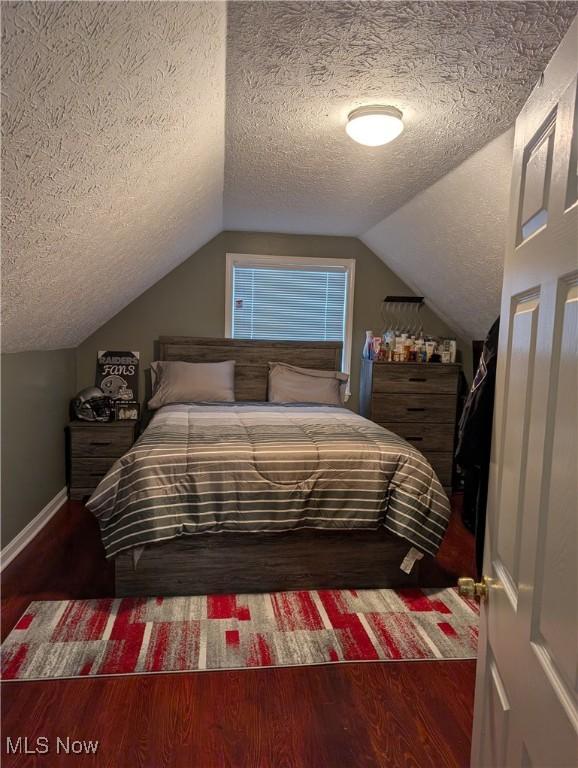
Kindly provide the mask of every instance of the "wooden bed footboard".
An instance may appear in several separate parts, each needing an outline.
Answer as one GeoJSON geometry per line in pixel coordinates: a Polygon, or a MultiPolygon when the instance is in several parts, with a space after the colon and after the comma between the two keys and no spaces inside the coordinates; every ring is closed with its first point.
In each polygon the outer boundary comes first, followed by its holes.
{"type": "Polygon", "coordinates": [[[132,549],[121,553],[115,558],[115,584],[117,596],[156,596],[231,593],[250,593],[304,589],[373,588],[416,586],[420,584],[420,562],[416,563],[409,575],[400,570],[400,565],[411,544],[382,529],[377,531],[340,531],[304,530],[285,533],[242,534],[228,533],[185,536],[144,548],[135,568],[132,549]]]}

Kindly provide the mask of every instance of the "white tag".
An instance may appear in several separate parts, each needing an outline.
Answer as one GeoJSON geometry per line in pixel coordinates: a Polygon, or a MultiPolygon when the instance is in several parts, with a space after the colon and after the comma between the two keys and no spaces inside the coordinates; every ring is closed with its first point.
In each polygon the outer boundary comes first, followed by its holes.
{"type": "Polygon", "coordinates": [[[413,547],[411,547],[408,552],[401,564],[400,569],[405,573],[409,575],[416,561],[423,558],[423,553],[413,547]]]}
{"type": "Polygon", "coordinates": [[[133,570],[136,570],[139,561],[141,556],[144,551],[144,545],[140,545],[133,548],[132,552],[133,564],[133,570]]]}

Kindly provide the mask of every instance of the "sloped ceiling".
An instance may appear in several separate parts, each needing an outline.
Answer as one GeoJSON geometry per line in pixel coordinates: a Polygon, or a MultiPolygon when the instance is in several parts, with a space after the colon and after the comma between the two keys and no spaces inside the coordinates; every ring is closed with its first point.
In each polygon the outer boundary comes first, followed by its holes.
{"type": "Polygon", "coordinates": [[[29,2],[2,4],[3,313],[3,351],[47,349],[74,346],[222,229],[224,142],[226,9],[223,3],[29,2]]]}
{"type": "Polygon", "coordinates": [[[510,129],[467,159],[459,166],[365,233],[361,238],[382,260],[420,295],[424,295],[429,305],[463,338],[483,339],[499,312],[509,199],[514,130],[510,129]]]}
{"type": "MultiPolygon", "coordinates": [[[[378,223],[509,126],[578,8],[573,2],[338,2],[59,2],[2,3],[3,231],[2,315],[4,352],[74,346],[223,228],[268,231],[359,235],[378,223]],[[404,111],[407,129],[395,143],[376,151],[353,144],[344,133],[345,116],[353,107],[377,101],[395,104],[404,111]]],[[[445,252],[438,248],[441,270],[445,252]]]]}
{"type": "Polygon", "coordinates": [[[360,235],[510,126],[577,11],[576,3],[530,2],[341,2],[240,2],[230,4],[228,18],[227,135],[225,201],[226,228],[292,232],[360,235]],[[343,127],[352,108],[377,102],[394,105],[403,111],[407,129],[393,144],[370,149],[351,142],[343,127]]]}

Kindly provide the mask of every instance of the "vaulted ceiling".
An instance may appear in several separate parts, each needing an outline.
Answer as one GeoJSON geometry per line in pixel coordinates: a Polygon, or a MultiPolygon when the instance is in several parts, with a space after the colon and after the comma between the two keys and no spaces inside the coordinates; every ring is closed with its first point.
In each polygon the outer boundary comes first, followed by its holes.
{"type": "Polygon", "coordinates": [[[227,71],[227,129],[225,203],[225,225],[230,228],[360,235],[511,125],[577,8],[539,2],[418,2],[241,2],[229,4],[227,71]],[[391,104],[404,112],[405,132],[387,147],[370,148],[354,144],[343,130],[348,113],[355,107],[374,103],[391,104]]]}
{"type": "Polygon", "coordinates": [[[483,339],[499,313],[510,191],[511,161],[513,150],[514,130],[510,129],[469,157],[457,167],[363,234],[361,238],[399,277],[419,295],[424,295],[429,306],[463,339],[483,339]]]}
{"type": "MultiPolygon", "coordinates": [[[[6,351],[74,346],[224,227],[265,231],[363,235],[512,124],[518,111],[578,9],[574,2],[338,2],[103,2],[2,3],[3,347],[6,351]],[[376,150],[355,145],[344,134],[345,117],[355,106],[376,102],[392,104],[403,110],[407,129],[396,142],[376,150]]],[[[375,248],[384,260],[399,258],[404,249],[375,248]]],[[[398,270],[416,272],[416,264],[407,258],[398,270]]],[[[443,269],[444,248],[434,254],[443,269]]]]}
{"type": "Polygon", "coordinates": [[[2,295],[3,345],[4,351],[73,347],[222,229],[224,142],[226,8],[222,3],[27,2],[2,4],[2,120],[3,254],[2,295]]]}

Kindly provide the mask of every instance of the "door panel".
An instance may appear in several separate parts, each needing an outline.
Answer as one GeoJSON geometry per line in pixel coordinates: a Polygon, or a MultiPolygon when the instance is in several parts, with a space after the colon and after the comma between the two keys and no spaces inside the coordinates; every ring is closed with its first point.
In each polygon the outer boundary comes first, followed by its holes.
{"type": "Polygon", "coordinates": [[[553,360],[550,404],[546,429],[547,441],[545,455],[548,463],[544,468],[546,502],[539,509],[538,527],[536,585],[532,607],[532,625],[531,642],[544,653],[537,653],[542,662],[546,652],[552,664],[542,665],[546,674],[550,674],[550,666],[556,671],[552,681],[557,691],[566,688],[567,696],[575,699],[578,656],[575,629],[578,624],[578,594],[576,565],[578,560],[578,365],[578,275],[562,281],[556,321],[557,332],[552,356],[553,360]]]}
{"type": "Polygon", "coordinates": [[[482,768],[494,768],[498,766],[505,765],[507,745],[509,731],[508,724],[510,705],[505,689],[494,660],[489,658],[489,683],[484,710],[484,730],[490,737],[484,741],[481,763],[482,768]]]}
{"type": "Polygon", "coordinates": [[[555,136],[556,116],[555,110],[546,120],[527,147],[524,153],[522,169],[522,193],[520,197],[520,223],[518,237],[518,243],[525,241],[547,224],[548,214],[548,204],[555,136]]]}
{"type": "Polygon", "coordinates": [[[574,109],[570,106],[569,111],[572,121],[572,141],[570,151],[568,176],[566,190],[566,209],[568,209],[578,201],[578,85],[576,89],[569,88],[567,98],[574,100],[574,109]]]}
{"type": "Polygon", "coordinates": [[[512,587],[511,593],[517,596],[520,530],[523,498],[520,487],[524,479],[527,457],[528,427],[529,423],[528,412],[531,403],[532,385],[539,306],[539,296],[531,295],[520,299],[514,298],[509,336],[511,340],[506,363],[508,382],[508,392],[502,427],[503,441],[499,501],[500,507],[511,510],[511,514],[500,517],[496,545],[497,556],[506,572],[512,587]]]}

